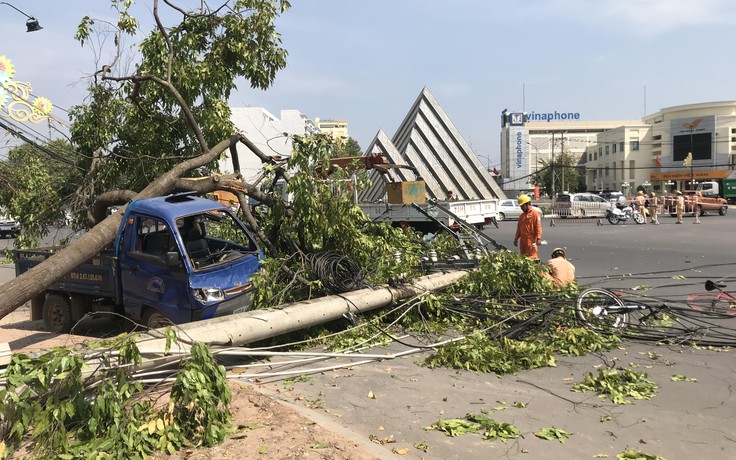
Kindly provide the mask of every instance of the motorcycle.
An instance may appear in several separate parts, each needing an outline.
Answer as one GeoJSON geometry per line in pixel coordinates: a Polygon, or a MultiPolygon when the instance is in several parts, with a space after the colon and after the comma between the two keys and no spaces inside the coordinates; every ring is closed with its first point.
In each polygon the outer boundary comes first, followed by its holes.
{"type": "Polygon", "coordinates": [[[620,222],[632,219],[638,224],[642,224],[645,223],[645,218],[638,210],[633,203],[631,205],[619,207],[620,206],[613,206],[607,210],[607,213],[606,217],[610,224],[616,225],[620,222]]]}

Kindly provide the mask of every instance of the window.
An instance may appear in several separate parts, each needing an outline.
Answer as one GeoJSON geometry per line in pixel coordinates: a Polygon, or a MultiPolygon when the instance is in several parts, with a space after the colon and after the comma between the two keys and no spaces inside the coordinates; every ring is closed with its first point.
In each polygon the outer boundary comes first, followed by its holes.
{"type": "MultiPolygon", "coordinates": [[[[630,166],[629,164],[630,172],[629,177],[630,179],[634,179],[635,175],[635,160],[630,160],[630,166]]],[[[632,190],[634,190],[633,184],[632,186],[632,190]]]]}
{"type": "Polygon", "coordinates": [[[610,152],[610,146],[606,145],[605,149],[605,153],[607,156],[610,152]]]}
{"type": "Polygon", "coordinates": [[[605,171],[605,176],[608,177],[609,175],[609,168],[610,167],[606,166],[605,171]]]}
{"type": "Polygon", "coordinates": [[[639,149],[639,141],[638,139],[636,140],[631,140],[630,143],[630,150],[634,151],[638,151],[639,149]]]}
{"type": "Polygon", "coordinates": [[[625,143],[624,142],[620,142],[620,151],[623,152],[624,152],[625,147],[625,143]]]}
{"type": "Polygon", "coordinates": [[[613,181],[616,182],[617,178],[617,167],[615,162],[613,165],[613,181]]]}
{"type": "Polygon", "coordinates": [[[165,222],[158,219],[143,217],[139,217],[136,233],[136,250],[158,257],[162,259],[167,252],[176,247],[171,232],[165,222]]]}
{"type": "Polygon", "coordinates": [[[615,144],[612,144],[612,153],[616,153],[617,151],[617,144],[613,143],[615,144]]]}
{"type": "Polygon", "coordinates": [[[588,156],[588,160],[589,162],[592,161],[593,157],[592,153],[589,153],[588,156]]]}
{"type": "Polygon", "coordinates": [[[598,158],[598,153],[596,150],[594,153],[594,160],[597,160],[598,158]]]}
{"type": "Polygon", "coordinates": [[[603,147],[599,147],[599,151],[598,149],[599,156],[602,156],[603,154],[603,147]]]}

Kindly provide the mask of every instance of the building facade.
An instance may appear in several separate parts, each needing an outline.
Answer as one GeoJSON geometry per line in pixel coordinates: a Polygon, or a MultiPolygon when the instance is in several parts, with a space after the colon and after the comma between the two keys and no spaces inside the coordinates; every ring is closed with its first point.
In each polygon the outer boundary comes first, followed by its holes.
{"type": "Polygon", "coordinates": [[[596,144],[587,148],[586,183],[590,190],[617,190],[631,196],[638,190],[667,193],[677,189],[691,189],[696,187],[698,181],[723,179],[732,173],[736,164],[736,101],[724,101],[673,106],[644,117],[641,123],[623,125],[599,135],[596,144]],[[689,153],[691,159],[690,166],[685,165],[689,153]]]}
{"type": "MultiPolygon", "coordinates": [[[[258,107],[241,107],[239,108],[231,108],[231,119],[237,130],[241,132],[265,154],[271,156],[289,157],[292,151],[291,135],[298,135],[303,136],[319,132],[315,122],[298,110],[281,110],[279,119],[264,108],[258,107]]],[[[262,161],[242,143],[237,143],[237,152],[241,174],[246,181],[251,182],[262,172],[262,161]]],[[[234,172],[233,160],[229,156],[219,162],[220,170],[224,173],[230,173],[234,172]]]]}
{"type": "Polygon", "coordinates": [[[579,112],[561,113],[555,112],[542,114],[504,111],[502,115],[501,140],[501,165],[502,187],[508,195],[512,196],[534,188],[533,179],[536,172],[547,164],[554,163],[554,159],[563,153],[572,155],[578,162],[585,162],[587,149],[597,143],[598,135],[627,123],[641,123],[624,121],[581,121],[579,112]]]}
{"type": "Polygon", "coordinates": [[[348,120],[321,120],[319,117],[315,118],[315,123],[317,127],[322,133],[327,134],[331,134],[335,139],[339,139],[346,140],[349,138],[348,127],[348,120]]]}

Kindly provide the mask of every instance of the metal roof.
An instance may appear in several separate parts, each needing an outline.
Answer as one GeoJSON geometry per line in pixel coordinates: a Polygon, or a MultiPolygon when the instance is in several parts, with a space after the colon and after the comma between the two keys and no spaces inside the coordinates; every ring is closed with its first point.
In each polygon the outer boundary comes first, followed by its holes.
{"type": "MultiPolygon", "coordinates": [[[[458,200],[476,199],[507,198],[503,192],[492,177],[484,167],[480,159],[465,140],[426,86],[420,94],[391,141],[381,129],[366,151],[366,154],[380,153],[388,157],[390,163],[410,165],[415,168],[426,183],[427,195],[432,198],[444,199],[450,190],[458,200]]],[[[372,202],[380,200],[385,194],[384,181],[377,172],[371,171],[371,177],[373,184],[370,189],[364,191],[359,194],[359,202],[372,202]]],[[[399,169],[392,172],[399,181],[415,180],[414,174],[410,170],[399,169]]]]}

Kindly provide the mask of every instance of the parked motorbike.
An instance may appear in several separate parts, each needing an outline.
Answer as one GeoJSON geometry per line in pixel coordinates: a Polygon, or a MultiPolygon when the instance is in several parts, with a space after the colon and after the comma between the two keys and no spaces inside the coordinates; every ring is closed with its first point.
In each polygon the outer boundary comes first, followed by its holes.
{"type": "Polygon", "coordinates": [[[606,217],[610,224],[616,225],[620,222],[624,222],[630,219],[634,220],[637,224],[641,224],[645,223],[645,218],[638,210],[633,203],[630,205],[621,207],[613,206],[607,210],[607,214],[606,217]]]}

